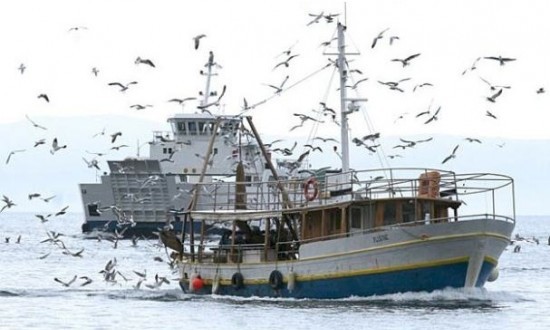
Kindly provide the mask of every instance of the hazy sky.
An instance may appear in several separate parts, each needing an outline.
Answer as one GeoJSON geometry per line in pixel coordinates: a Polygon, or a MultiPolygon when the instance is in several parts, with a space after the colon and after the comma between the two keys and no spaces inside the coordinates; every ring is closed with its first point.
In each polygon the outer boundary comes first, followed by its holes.
{"type": "MultiPolygon", "coordinates": [[[[83,140],[83,135],[70,136],[68,131],[42,132],[25,121],[26,114],[38,123],[59,126],[69,117],[82,118],[81,127],[72,130],[89,137],[101,126],[113,131],[128,129],[90,121],[89,115],[114,115],[152,122],[150,131],[165,126],[166,117],[182,109],[167,99],[194,96],[203,88],[204,80],[197,72],[204,68],[210,49],[223,68],[214,83],[214,89],[228,88],[220,111],[230,114],[240,111],[245,97],[250,105],[268,99],[266,103],[249,112],[263,133],[273,136],[307,137],[311,133],[311,125],[289,132],[299,121],[292,113],[312,113],[322,101],[333,108],[337,107],[337,80],[332,66],[308,77],[327,65],[329,56],[321,55],[336,49],[319,45],[335,36],[336,26],[323,21],[306,26],[312,19],[308,14],[332,13],[347,24],[347,50],[362,56],[348,56],[350,68],[362,71],[351,76],[351,83],[367,77],[349,96],[368,98],[361,112],[352,115],[350,137],[379,132],[385,137],[427,137],[433,134],[494,139],[550,139],[548,126],[550,95],[535,93],[541,86],[550,90],[550,44],[548,40],[550,1],[346,1],[347,13],[345,18],[343,1],[27,1],[0,2],[0,30],[2,34],[2,60],[0,64],[0,86],[3,107],[0,124],[26,123],[17,135],[29,140],[11,140],[0,146],[0,157],[6,157],[13,149],[33,149],[32,144],[41,134],[49,140],[58,135],[71,142],[83,140]],[[441,106],[438,120],[428,124],[415,116],[431,105],[432,112],[441,106]],[[395,81],[411,77],[401,85],[405,93],[390,90],[377,81],[395,81]],[[510,86],[492,103],[485,99],[496,93],[480,77],[495,85],[510,86]],[[275,97],[269,84],[278,85],[289,75],[286,86],[297,85],[275,97]],[[290,48],[296,56],[287,67],[273,68],[286,58],[279,54],[290,48]],[[406,68],[390,59],[403,58],[416,53],[421,53],[406,68]],[[124,93],[107,83],[138,81],[124,93]],[[485,56],[500,56],[518,59],[503,66],[485,56]],[[138,56],[153,61],[155,68],[133,62],[138,56]],[[153,108],[137,111],[129,108],[134,104],[152,104],[153,108]],[[207,34],[195,51],[192,38],[199,34],[207,34]],[[372,39],[385,29],[384,37],[371,49],[372,39]],[[49,95],[49,103],[37,97],[41,92],[49,95]],[[415,86],[426,82],[433,84],[413,91],[415,86]],[[463,74],[480,57],[475,69],[463,74]],[[400,37],[390,46],[388,38],[392,36],[400,37]],[[27,67],[23,74],[17,69],[22,63],[27,67]],[[99,70],[97,77],[91,73],[94,67],[99,70]],[[499,119],[487,117],[488,110],[499,119]]],[[[0,163],[0,172],[4,177],[12,175],[18,160],[31,157],[16,154],[10,164],[0,163]]],[[[337,127],[326,122],[316,130],[324,135],[337,133],[337,127]]],[[[196,104],[188,103],[184,111],[196,111],[196,104]]],[[[440,154],[434,166],[447,154],[440,154]]],[[[38,165],[47,152],[36,159],[38,165]]],[[[389,145],[386,154],[394,152],[389,145]]],[[[2,132],[5,137],[15,132],[2,132]]],[[[126,141],[135,144],[132,136],[126,141]]]]}

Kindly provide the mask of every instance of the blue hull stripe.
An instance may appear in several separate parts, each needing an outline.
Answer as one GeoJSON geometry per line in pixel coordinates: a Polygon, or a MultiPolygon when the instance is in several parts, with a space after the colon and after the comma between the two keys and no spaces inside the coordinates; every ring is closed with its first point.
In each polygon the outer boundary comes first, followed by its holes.
{"type": "MultiPolygon", "coordinates": [[[[306,281],[297,280],[293,292],[288,292],[286,281],[280,290],[273,290],[269,284],[249,284],[238,290],[229,285],[220,285],[218,294],[222,295],[270,297],[308,298],[317,299],[336,299],[354,296],[363,296],[382,295],[403,292],[409,292],[432,291],[449,287],[456,288],[464,287],[468,265],[467,261],[452,264],[371,274],[327,279],[321,279],[306,281]]],[[[485,261],[482,267],[476,286],[482,288],[495,264],[485,261]]],[[[212,289],[211,285],[206,285],[196,293],[201,294],[210,294],[212,289]]],[[[182,289],[187,292],[187,286],[186,282],[180,282],[182,289]]]]}

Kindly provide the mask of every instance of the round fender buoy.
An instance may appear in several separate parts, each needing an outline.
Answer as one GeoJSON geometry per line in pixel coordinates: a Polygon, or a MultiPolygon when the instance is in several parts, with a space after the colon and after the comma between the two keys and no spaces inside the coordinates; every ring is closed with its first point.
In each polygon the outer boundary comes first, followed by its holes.
{"type": "Polygon", "coordinates": [[[191,292],[195,292],[199,290],[204,286],[204,282],[202,278],[199,274],[195,273],[194,273],[190,276],[189,283],[189,291],[191,292]]]}
{"type": "Polygon", "coordinates": [[[272,288],[272,289],[276,290],[280,289],[283,283],[283,276],[281,272],[277,270],[273,270],[270,274],[269,279],[269,283],[272,288]]]}
{"type": "Polygon", "coordinates": [[[238,290],[244,287],[244,279],[243,275],[239,272],[235,272],[237,273],[234,273],[231,279],[231,283],[234,289],[238,290]]]}
{"type": "Polygon", "coordinates": [[[290,271],[287,276],[288,280],[287,281],[287,288],[289,292],[291,292],[295,289],[296,279],[296,274],[292,271],[290,271]]]}
{"type": "Polygon", "coordinates": [[[494,267],[490,273],[488,279],[486,279],[490,282],[492,282],[494,281],[498,278],[499,274],[499,271],[498,267],[494,267]]]}

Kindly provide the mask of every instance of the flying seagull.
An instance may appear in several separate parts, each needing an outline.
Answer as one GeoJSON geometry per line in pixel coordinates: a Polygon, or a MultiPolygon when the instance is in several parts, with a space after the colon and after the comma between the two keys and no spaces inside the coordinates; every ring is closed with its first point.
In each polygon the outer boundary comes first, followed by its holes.
{"type": "Polygon", "coordinates": [[[288,74],[278,87],[273,85],[266,85],[275,89],[275,94],[278,94],[282,92],[283,88],[283,87],[289,78],[288,74]]]}
{"type": "Polygon", "coordinates": [[[120,91],[120,92],[124,92],[128,89],[130,85],[137,84],[137,82],[135,81],[131,81],[133,82],[130,82],[125,85],[119,82],[113,82],[108,84],[108,85],[113,86],[119,86],[121,88],[120,91]]]}
{"type": "Polygon", "coordinates": [[[87,30],[88,28],[84,26],[74,26],[76,27],[72,27],[68,29],[68,32],[75,31],[83,30],[87,30]]]}
{"type": "Polygon", "coordinates": [[[57,138],[54,138],[52,142],[52,150],[51,148],[50,152],[52,155],[59,150],[67,147],[67,145],[59,145],[57,138]]]}
{"type": "Polygon", "coordinates": [[[378,40],[382,38],[383,38],[383,34],[390,28],[387,28],[385,29],[379,33],[377,37],[374,38],[372,44],[371,43],[371,48],[374,48],[375,47],[378,40]]]}
{"type": "Polygon", "coordinates": [[[315,18],[309,22],[305,25],[308,26],[309,26],[315,23],[318,23],[323,16],[324,14],[324,12],[319,13],[321,14],[310,14],[308,15],[315,18]]]}
{"type": "Polygon", "coordinates": [[[500,89],[500,90],[491,96],[490,97],[486,97],[487,101],[494,103],[495,103],[497,97],[499,97],[502,93],[503,89],[500,89]]]}
{"type": "Polygon", "coordinates": [[[56,277],[57,278],[54,278],[55,281],[63,285],[63,286],[68,287],[72,284],[74,283],[77,278],[77,275],[76,275],[70,280],[71,281],[65,282],[61,280],[56,277]]]}
{"type": "Polygon", "coordinates": [[[183,105],[184,102],[192,100],[196,100],[196,97],[187,97],[182,99],[174,98],[167,101],[170,102],[176,102],[182,105],[183,105]]]}
{"type": "Polygon", "coordinates": [[[510,89],[511,87],[512,86],[507,86],[493,85],[488,81],[485,79],[481,77],[479,77],[482,81],[486,83],[490,88],[490,90],[494,91],[500,88],[501,89],[510,89]]]}
{"type": "Polygon", "coordinates": [[[22,62],[18,68],[18,70],[19,70],[21,74],[23,74],[26,68],[26,67],[22,62]]]}
{"type": "Polygon", "coordinates": [[[150,66],[154,68],[155,68],[155,66],[153,62],[151,60],[147,59],[142,59],[142,58],[138,56],[135,61],[136,66],[137,65],[140,64],[145,64],[150,66]]]}
{"type": "Polygon", "coordinates": [[[290,56],[289,56],[286,60],[279,63],[273,68],[273,70],[282,65],[286,66],[284,67],[289,67],[289,61],[294,58],[298,56],[299,56],[299,54],[295,54],[290,56]]]}
{"type": "Polygon", "coordinates": [[[495,57],[496,56],[492,56],[488,57],[484,57],[484,59],[489,59],[498,61],[500,64],[500,66],[502,66],[507,62],[515,61],[517,59],[511,58],[506,58],[501,56],[495,57]]]}
{"type": "Polygon", "coordinates": [[[97,77],[97,76],[99,72],[99,70],[95,67],[93,67],[91,71],[96,77],[97,77]]]}
{"type": "Polygon", "coordinates": [[[8,164],[11,158],[11,156],[15,154],[16,153],[20,152],[24,152],[25,150],[26,149],[22,149],[18,150],[14,150],[10,152],[6,160],[6,164],[8,164]]]}
{"type": "Polygon", "coordinates": [[[204,34],[200,34],[194,37],[193,36],[194,43],[194,47],[196,51],[199,47],[200,43],[200,39],[206,37],[206,35],[204,34]]]}
{"type": "Polygon", "coordinates": [[[421,55],[420,53],[416,53],[418,54],[414,54],[404,59],[392,59],[391,61],[397,62],[401,62],[403,67],[410,65],[409,61],[410,62],[413,59],[421,55]]]}
{"type": "Polygon", "coordinates": [[[148,107],[152,107],[152,105],[146,104],[148,105],[135,104],[133,105],[131,105],[130,108],[134,108],[136,110],[143,110],[147,108],[148,107]]]}
{"type": "Polygon", "coordinates": [[[49,103],[49,96],[48,98],[47,94],[39,94],[37,98],[42,98],[47,102],[49,103]]]}
{"type": "Polygon", "coordinates": [[[39,125],[32,120],[30,119],[28,115],[25,115],[25,116],[30,123],[35,127],[40,128],[44,130],[47,130],[47,128],[43,126],[39,125]]]}
{"type": "Polygon", "coordinates": [[[116,132],[110,135],[111,137],[111,143],[114,143],[116,141],[117,137],[122,135],[122,132],[116,132]]]}
{"type": "Polygon", "coordinates": [[[16,205],[16,204],[5,195],[3,195],[3,197],[1,201],[5,203],[5,205],[0,209],[0,213],[4,211],[4,209],[9,208],[10,208],[16,205]]]}
{"type": "Polygon", "coordinates": [[[455,158],[456,156],[456,152],[459,146],[460,145],[456,145],[451,154],[445,158],[442,162],[442,164],[444,164],[451,159],[455,158]]]}
{"type": "Polygon", "coordinates": [[[487,109],[486,114],[486,116],[490,117],[494,119],[497,119],[497,117],[489,111],[487,109]]]}

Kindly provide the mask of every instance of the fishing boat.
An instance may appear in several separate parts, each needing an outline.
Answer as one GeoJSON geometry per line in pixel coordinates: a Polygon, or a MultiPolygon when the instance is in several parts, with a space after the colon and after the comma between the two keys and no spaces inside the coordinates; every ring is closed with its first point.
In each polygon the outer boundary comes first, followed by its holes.
{"type": "MultiPolygon", "coordinates": [[[[82,227],[83,232],[91,237],[114,234],[118,237],[146,236],[151,237],[166,225],[179,233],[184,230],[180,215],[180,208],[189,204],[196,181],[209,182],[222,178],[226,181],[235,175],[235,161],[238,156],[247,163],[244,179],[251,182],[265,180],[264,175],[269,175],[265,168],[265,163],[255,155],[259,153],[259,147],[255,142],[237,141],[237,133],[240,129],[240,119],[233,116],[221,115],[209,110],[210,105],[219,102],[222,92],[218,95],[212,88],[212,78],[219,75],[219,67],[211,54],[201,73],[205,78],[205,87],[201,94],[200,105],[192,111],[178,113],[167,119],[172,131],[154,131],[152,140],[147,143],[149,150],[149,157],[140,157],[138,148],[138,156],[117,160],[107,160],[109,171],[100,176],[100,182],[90,183],[83,183],[79,185],[85,217],[82,227]],[[202,170],[204,152],[208,148],[211,152],[211,157],[202,170]],[[217,140],[209,145],[212,136],[218,136],[217,140]],[[208,98],[218,98],[213,102],[208,98]]],[[[279,163],[278,173],[283,176],[288,175],[288,161],[279,163]]],[[[188,227],[187,231],[200,229],[188,227]]]]}
{"type": "MultiPolygon", "coordinates": [[[[340,73],[342,168],[335,170],[312,171],[306,178],[280,178],[275,167],[270,161],[270,151],[264,145],[250,117],[240,118],[254,136],[271,173],[270,180],[258,182],[245,181],[241,174],[232,182],[197,182],[190,203],[182,214],[182,222],[188,226],[201,226],[204,230],[179,237],[167,231],[161,234],[161,239],[171,249],[180,266],[180,285],[184,292],[193,294],[328,299],[389,294],[401,292],[432,291],[447,288],[479,288],[498,277],[498,260],[510,241],[515,222],[514,181],[510,176],[488,173],[461,174],[446,170],[427,168],[388,168],[359,170],[350,167],[349,160],[347,116],[351,104],[357,101],[346,97],[345,50],[345,27],[338,22],[338,58],[336,64],[340,73]],[[206,224],[213,224],[224,230],[219,240],[214,241],[205,236],[206,224]],[[213,199],[203,199],[203,191],[214,192],[213,199]]],[[[217,137],[211,136],[211,145],[217,137]]]]}

